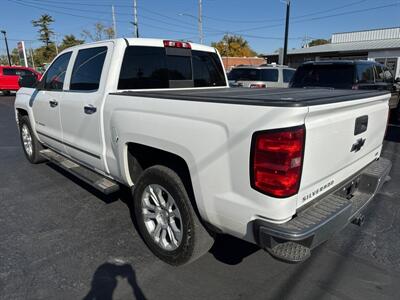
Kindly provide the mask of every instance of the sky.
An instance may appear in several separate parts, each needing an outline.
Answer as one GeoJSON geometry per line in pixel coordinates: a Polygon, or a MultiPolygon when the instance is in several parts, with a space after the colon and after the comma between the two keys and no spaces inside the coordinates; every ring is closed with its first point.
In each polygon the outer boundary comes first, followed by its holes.
{"type": "MultiPolygon", "coordinates": [[[[38,18],[45,13],[50,14],[56,20],[52,27],[56,34],[56,38],[60,42],[65,34],[73,34],[78,38],[82,38],[82,30],[91,30],[98,21],[108,25],[112,25],[111,5],[115,6],[118,37],[133,37],[133,0],[0,0],[1,15],[0,20],[0,29],[7,31],[10,48],[15,48],[18,41],[24,40],[27,46],[35,48],[41,46],[38,37],[37,29],[32,26],[31,21],[38,18]]],[[[400,0],[333,0],[329,1],[313,0],[291,0],[291,14],[289,34],[289,48],[300,48],[305,39],[330,38],[332,33],[400,26],[400,0]]],[[[284,22],[286,2],[281,0],[203,0],[203,25],[205,44],[220,40],[225,33],[242,35],[257,53],[270,53],[283,46],[284,22]]],[[[177,39],[185,39],[195,42],[199,40],[197,22],[198,0],[137,0],[139,31],[141,37],[177,39]]],[[[4,41],[0,39],[0,55],[5,53],[4,41]]]]}

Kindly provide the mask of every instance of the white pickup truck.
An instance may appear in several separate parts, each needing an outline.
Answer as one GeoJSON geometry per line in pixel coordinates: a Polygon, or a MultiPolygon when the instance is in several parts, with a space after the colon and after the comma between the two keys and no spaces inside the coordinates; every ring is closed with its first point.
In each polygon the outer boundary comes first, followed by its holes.
{"type": "Polygon", "coordinates": [[[363,210],[384,183],[391,168],[391,162],[380,157],[387,122],[389,93],[379,91],[311,89],[229,89],[219,54],[214,48],[190,43],[151,39],[116,39],[78,46],[65,50],[54,60],[39,83],[28,77],[21,78],[15,104],[15,111],[24,151],[28,160],[33,163],[50,160],[105,193],[116,192],[121,184],[130,187],[137,225],[142,238],[154,254],[169,264],[180,265],[194,260],[209,250],[216,233],[225,233],[257,244],[281,260],[293,262],[303,261],[310,256],[311,250],[340,230],[350,222],[361,223],[363,210]]]}

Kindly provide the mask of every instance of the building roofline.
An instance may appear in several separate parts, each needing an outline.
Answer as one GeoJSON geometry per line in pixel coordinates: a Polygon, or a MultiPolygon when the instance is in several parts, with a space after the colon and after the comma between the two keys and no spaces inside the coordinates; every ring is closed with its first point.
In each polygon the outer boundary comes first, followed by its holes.
{"type": "Polygon", "coordinates": [[[338,32],[332,33],[332,35],[339,34],[345,34],[350,33],[363,32],[376,31],[381,30],[396,29],[400,29],[400,27],[398,26],[394,27],[391,27],[379,28],[363,30],[353,31],[338,32]]]}

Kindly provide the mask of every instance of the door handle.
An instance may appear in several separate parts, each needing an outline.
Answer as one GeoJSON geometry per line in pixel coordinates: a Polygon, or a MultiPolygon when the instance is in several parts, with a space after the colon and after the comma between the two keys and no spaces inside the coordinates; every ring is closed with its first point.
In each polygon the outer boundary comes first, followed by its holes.
{"type": "Polygon", "coordinates": [[[58,102],[55,100],[50,100],[49,103],[51,107],[55,107],[58,106],[58,102]]]}
{"type": "Polygon", "coordinates": [[[95,106],[91,105],[86,105],[88,106],[84,106],[84,110],[85,114],[92,114],[96,112],[97,110],[97,108],[95,106]]]}

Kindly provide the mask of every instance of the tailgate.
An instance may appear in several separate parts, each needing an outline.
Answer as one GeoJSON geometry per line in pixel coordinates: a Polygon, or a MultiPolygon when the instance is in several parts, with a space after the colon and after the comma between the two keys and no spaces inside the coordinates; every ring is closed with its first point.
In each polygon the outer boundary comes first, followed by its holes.
{"type": "Polygon", "coordinates": [[[340,183],[359,171],[380,156],[381,148],[387,124],[388,112],[388,100],[391,94],[387,94],[369,98],[322,105],[311,106],[305,120],[306,132],[306,137],[303,170],[297,206],[300,207],[333,188],[340,183]]]}

